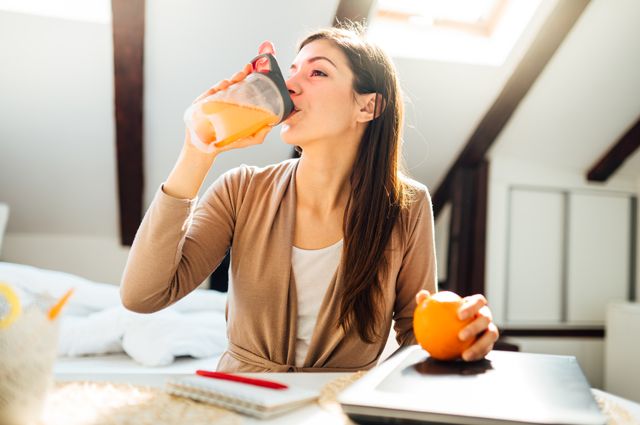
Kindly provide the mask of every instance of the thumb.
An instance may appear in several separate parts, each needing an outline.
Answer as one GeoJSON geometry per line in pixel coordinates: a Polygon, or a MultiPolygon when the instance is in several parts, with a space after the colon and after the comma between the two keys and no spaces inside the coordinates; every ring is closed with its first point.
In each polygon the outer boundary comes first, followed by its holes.
{"type": "Polygon", "coordinates": [[[430,297],[430,292],[427,290],[423,290],[425,289],[421,290],[416,294],[416,303],[419,304],[424,300],[430,297]]]}

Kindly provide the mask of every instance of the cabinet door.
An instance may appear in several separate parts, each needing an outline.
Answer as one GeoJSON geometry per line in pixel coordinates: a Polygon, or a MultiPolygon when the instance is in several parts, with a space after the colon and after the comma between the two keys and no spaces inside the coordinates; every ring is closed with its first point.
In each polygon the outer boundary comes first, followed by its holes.
{"type": "Polygon", "coordinates": [[[627,196],[596,194],[579,194],[575,193],[570,195],[569,208],[569,242],[567,280],[568,284],[567,301],[567,322],[578,324],[604,324],[606,304],[610,301],[627,299],[630,280],[631,234],[631,199],[627,196]]]}
{"type": "Polygon", "coordinates": [[[559,324],[562,317],[562,291],[563,269],[565,195],[561,192],[512,189],[510,199],[510,214],[507,262],[507,298],[506,312],[507,321],[512,324],[559,324]]]}

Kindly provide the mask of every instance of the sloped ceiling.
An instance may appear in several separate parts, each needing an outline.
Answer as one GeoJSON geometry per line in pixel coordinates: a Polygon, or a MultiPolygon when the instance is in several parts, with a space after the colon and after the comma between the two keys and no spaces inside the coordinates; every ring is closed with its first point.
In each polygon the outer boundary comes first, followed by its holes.
{"type": "MultiPolygon", "coordinates": [[[[12,205],[8,232],[86,234],[118,237],[114,134],[112,45],[110,24],[73,21],[0,11],[0,200],[12,205]]],[[[315,2],[237,0],[233,2],[175,1],[147,1],[145,56],[145,204],[172,168],[183,140],[182,112],[195,96],[220,79],[228,77],[253,56],[256,46],[266,38],[277,46],[279,62],[286,67],[294,59],[296,42],[312,29],[331,24],[338,0],[315,2]]],[[[640,111],[640,3],[635,0],[593,0],[503,132],[495,149],[502,153],[582,168],[586,170],[640,111]]],[[[434,190],[503,85],[544,18],[544,6],[502,68],[399,58],[394,59],[407,97],[405,140],[405,155],[411,174],[434,190]]],[[[216,162],[207,183],[229,168],[244,163],[264,165],[288,158],[291,149],[279,140],[278,131],[273,131],[262,146],[225,153],[216,162]]],[[[623,168],[638,175],[630,160],[623,168]]]]}
{"type": "Polygon", "coordinates": [[[639,178],[640,170],[640,149],[637,149],[633,155],[626,160],[617,172],[619,175],[637,179],[638,183],[638,186],[640,186],[640,176],[639,178]]]}
{"type": "MultiPolygon", "coordinates": [[[[591,167],[640,117],[640,12],[640,2],[633,0],[622,0],[611,2],[594,0],[587,7],[581,17],[536,82],[496,142],[492,154],[508,155],[522,159],[541,162],[586,173],[591,167]]],[[[640,167],[630,168],[636,161],[627,163],[624,172],[628,176],[640,177],[640,167]]]]}

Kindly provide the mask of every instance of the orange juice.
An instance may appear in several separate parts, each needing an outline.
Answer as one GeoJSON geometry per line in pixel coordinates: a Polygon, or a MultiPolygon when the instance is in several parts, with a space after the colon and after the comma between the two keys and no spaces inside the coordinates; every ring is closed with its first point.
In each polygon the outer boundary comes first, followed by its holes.
{"type": "Polygon", "coordinates": [[[266,126],[275,125],[279,119],[276,115],[265,109],[248,105],[244,105],[218,100],[211,100],[202,104],[200,108],[196,108],[193,117],[193,129],[203,143],[208,144],[215,143],[215,147],[223,147],[239,139],[253,135],[266,126]]]}

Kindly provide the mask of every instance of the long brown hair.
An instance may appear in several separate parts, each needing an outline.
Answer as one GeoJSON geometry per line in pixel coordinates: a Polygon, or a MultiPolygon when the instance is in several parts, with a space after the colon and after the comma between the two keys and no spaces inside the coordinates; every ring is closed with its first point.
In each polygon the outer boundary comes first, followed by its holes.
{"type": "Polygon", "coordinates": [[[368,124],[360,143],[350,178],[351,192],[345,211],[343,228],[344,238],[344,250],[342,258],[342,280],[344,284],[338,322],[345,331],[354,326],[362,340],[370,344],[382,338],[383,332],[379,325],[383,320],[384,302],[381,282],[388,270],[388,265],[385,251],[395,224],[399,219],[401,210],[408,205],[412,197],[411,188],[403,181],[400,168],[401,158],[401,133],[403,121],[403,107],[399,85],[394,66],[384,51],[363,39],[361,27],[352,24],[339,28],[323,29],[308,36],[301,42],[299,49],[316,40],[328,40],[340,49],[346,56],[354,76],[353,89],[358,94],[377,93],[379,99],[376,103],[375,118],[368,124]]]}

